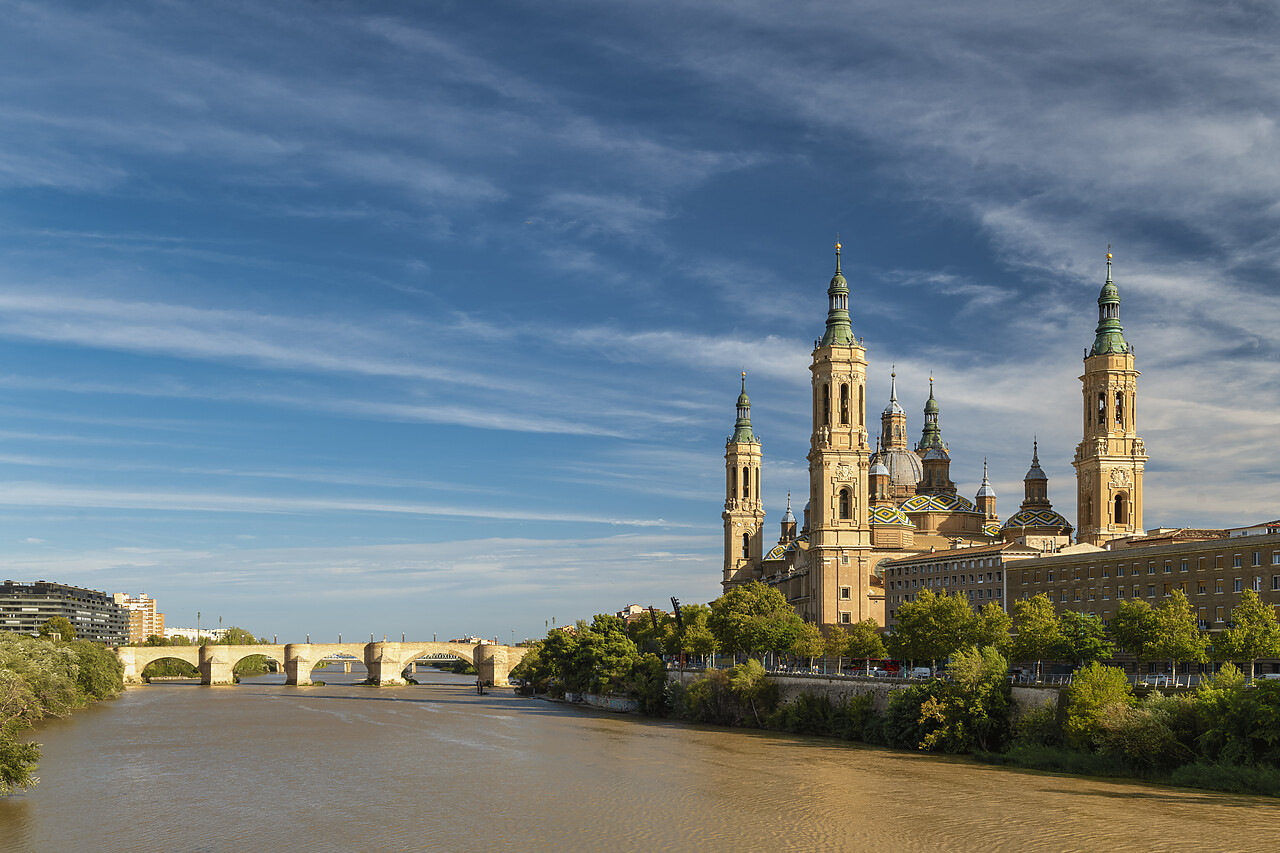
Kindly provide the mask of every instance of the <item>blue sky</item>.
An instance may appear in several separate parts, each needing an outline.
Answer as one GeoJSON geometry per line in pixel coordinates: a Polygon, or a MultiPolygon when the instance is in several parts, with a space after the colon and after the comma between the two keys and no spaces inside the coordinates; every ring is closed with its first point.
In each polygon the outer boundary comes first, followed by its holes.
{"type": "Polygon", "coordinates": [[[1108,242],[1141,377],[1138,423],[1148,449],[1146,525],[1242,525],[1280,516],[1276,329],[1280,327],[1280,21],[1272,4],[971,4],[698,2],[61,4],[0,2],[0,575],[154,595],[174,626],[218,619],[277,635],[541,635],[546,624],[640,603],[714,598],[720,574],[723,445],[744,367],[764,448],[768,531],[775,531],[788,493],[806,490],[808,351],[821,330],[837,232],[843,242],[854,329],[867,343],[871,417],[887,402],[891,364],[915,434],[932,371],[960,491],[973,495],[988,457],[1004,518],[1016,511],[1035,434],[1056,508],[1073,520],[1082,349],[1091,343],[1108,242]]]}

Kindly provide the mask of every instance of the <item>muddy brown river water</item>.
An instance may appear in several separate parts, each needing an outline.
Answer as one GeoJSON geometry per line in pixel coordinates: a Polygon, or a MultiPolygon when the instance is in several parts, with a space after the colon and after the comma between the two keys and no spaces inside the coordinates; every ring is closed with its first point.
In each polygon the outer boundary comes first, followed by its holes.
{"type": "Polygon", "coordinates": [[[229,688],[171,684],[131,688],[120,698],[42,726],[35,735],[44,745],[39,787],[0,801],[0,851],[64,852],[375,851],[894,851],[1275,851],[1280,843],[1280,804],[1273,800],[1007,770],[946,758],[876,749],[824,740],[621,717],[497,692],[478,697],[469,678],[433,674],[428,685],[377,689],[335,682],[345,677],[331,674],[329,686],[290,689],[269,676],[229,688]]]}

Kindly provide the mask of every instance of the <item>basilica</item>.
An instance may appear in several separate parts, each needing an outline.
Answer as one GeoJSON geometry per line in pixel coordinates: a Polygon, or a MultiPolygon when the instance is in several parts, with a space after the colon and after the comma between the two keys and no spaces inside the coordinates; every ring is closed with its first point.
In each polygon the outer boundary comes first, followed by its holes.
{"type": "Polygon", "coordinates": [[[886,624],[885,567],[898,560],[963,548],[966,555],[1029,556],[1101,549],[1110,542],[1142,535],[1142,483],[1146,454],[1134,422],[1137,372],[1119,320],[1119,296],[1111,275],[1111,256],[1108,252],[1106,279],[1098,299],[1099,321],[1094,341],[1084,355],[1082,437],[1073,463],[1077,471],[1077,525],[1053,510],[1034,441],[1020,509],[1002,524],[997,513],[995,492],[986,475],[972,500],[960,494],[950,476],[950,448],[943,439],[941,413],[932,378],[918,443],[909,445],[908,416],[898,401],[896,373],[891,371],[890,398],[880,417],[880,429],[873,449],[867,424],[865,390],[868,361],[862,339],[854,336],[849,311],[849,286],[840,269],[840,244],[836,245],[836,271],[829,285],[826,325],[811,354],[812,428],[809,455],[809,494],[799,523],[788,500],[776,543],[766,541],[761,485],[762,447],[753,430],[745,372],[737,405],[737,421],[725,449],[726,483],[723,588],[758,579],[780,590],[804,618],[822,625],[848,624],[870,618],[886,624]]]}

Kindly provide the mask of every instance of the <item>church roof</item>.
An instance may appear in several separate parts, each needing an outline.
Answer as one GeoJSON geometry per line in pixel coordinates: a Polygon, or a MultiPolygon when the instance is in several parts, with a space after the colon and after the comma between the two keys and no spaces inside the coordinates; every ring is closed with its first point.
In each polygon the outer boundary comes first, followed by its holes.
{"type": "Polygon", "coordinates": [[[1051,509],[1024,509],[1011,516],[1003,525],[1003,530],[1018,530],[1024,528],[1064,528],[1069,532],[1073,527],[1062,515],[1051,509]]]}
{"type": "Polygon", "coordinates": [[[892,483],[896,485],[913,486],[917,485],[923,476],[923,467],[919,455],[905,448],[888,449],[879,451],[873,459],[874,464],[880,464],[886,467],[892,483]]]}
{"type": "Polygon", "coordinates": [[[899,404],[896,394],[896,368],[891,374],[891,396],[889,405],[884,410],[884,415],[895,415],[900,414],[905,415],[905,412],[899,404]]]}
{"type": "Polygon", "coordinates": [[[978,513],[975,505],[966,498],[959,495],[945,494],[924,494],[914,496],[905,502],[901,508],[903,512],[910,514],[928,512],[963,512],[978,513]]]}
{"type": "Polygon", "coordinates": [[[1001,534],[1001,526],[999,521],[992,521],[984,524],[982,530],[987,537],[998,538],[1001,534]]]}
{"type": "Polygon", "coordinates": [[[889,506],[881,506],[870,509],[870,524],[875,525],[898,525],[916,527],[903,512],[895,507],[889,506]]]}

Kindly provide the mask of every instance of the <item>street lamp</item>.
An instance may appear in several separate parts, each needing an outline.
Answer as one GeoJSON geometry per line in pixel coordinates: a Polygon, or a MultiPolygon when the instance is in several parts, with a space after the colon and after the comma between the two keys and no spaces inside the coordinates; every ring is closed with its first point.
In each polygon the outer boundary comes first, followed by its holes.
{"type": "Polygon", "coordinates": [[[197,634],[196,641],[199,645],[201,637],[200,624],[201,614],[199,610],[197,613],[197,634]]]}

